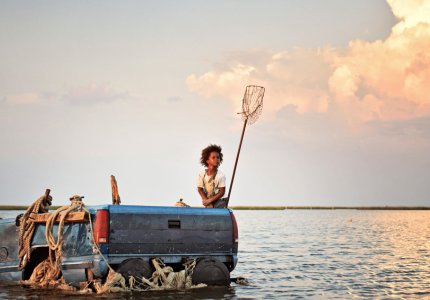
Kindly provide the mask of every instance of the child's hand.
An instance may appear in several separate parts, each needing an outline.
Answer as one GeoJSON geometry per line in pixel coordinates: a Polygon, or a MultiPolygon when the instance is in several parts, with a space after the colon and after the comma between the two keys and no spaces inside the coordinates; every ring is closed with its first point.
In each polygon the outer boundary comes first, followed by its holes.
{"type": "Polygon", "coordinates": [[[203,199],[202,200],[202,204],[206,207],[210,205],[211,205],[211,199],[205,198],[203,199]]]}

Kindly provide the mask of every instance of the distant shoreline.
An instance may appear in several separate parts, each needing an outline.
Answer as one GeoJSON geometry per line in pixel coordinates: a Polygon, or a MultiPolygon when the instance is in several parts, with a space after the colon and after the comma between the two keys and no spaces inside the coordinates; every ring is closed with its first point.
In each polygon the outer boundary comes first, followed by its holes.
{"type": "Polygon", "coordinates": [[[231,206],[230,208],[237,210],[430,210],[430,207],[426,206],[231,206]]]}
{"type": "MultiPolygon", "coordinates": [[[[351,210],[430,210],[430,206],[230,206],[229,208],[236,210],[346,210],[344,209],[351,210]]],[[[26,210],[29,206],[19,205],[0,205],[0,210],[26,210]]],[[[51,206],[49,210],[54,210],[62,206],[51,206]]]]}

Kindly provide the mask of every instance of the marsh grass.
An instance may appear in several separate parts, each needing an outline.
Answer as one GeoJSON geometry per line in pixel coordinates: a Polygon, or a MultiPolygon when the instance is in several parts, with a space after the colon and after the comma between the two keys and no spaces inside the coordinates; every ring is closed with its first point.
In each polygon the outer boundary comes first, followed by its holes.
{"type": "MultiPolygon", "coordinates": [[[[335,210],[342,209],[365,210],[430,210],[430,206],[229,206],[229,208],[236,210],[289,210],[293,209],[322,210],[335,210]]],[[[19,205],[0,205],[0,210],[26,210],[29,206],[19,205]]],[[[51,206],[50,209],[52,211],[57,209],[62,206],[51,206]]]]}

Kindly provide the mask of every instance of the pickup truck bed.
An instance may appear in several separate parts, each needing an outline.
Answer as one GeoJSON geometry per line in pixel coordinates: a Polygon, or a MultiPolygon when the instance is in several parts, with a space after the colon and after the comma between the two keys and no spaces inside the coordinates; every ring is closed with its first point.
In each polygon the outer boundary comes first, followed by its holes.
{"type": "MultiPolygon", "coordinates": [[[[237,262],[238,240],[237,226],[233,213],[230,209],[213,209],[153,206],[104,205],[88,207],[94,226],[94,239],[91,233],[90,222],[67,223],[64,228],[64,236],[62,270],[63,276],[67,282],[76,285],[83,281],[87,281],[90,272],[93,278],[105,278],[107,271],[107,266],[93,245],[96,241],[109,264],[115,269],[119,268],[122,272],[127,266],[126,262],[135,259],[143,260],[144,264],[149,264],[151,259],[156,257],[162,259],[164,263],[178,269],[185,260],[190,258],[205,261],[209,260],[216,263],[230,272],[235,268],[237,262]]],[[[36,265],[47,258],[48,251],[45,235],[45,224],[38,224],[32,239],[32,253],[30,262],[24,271],[18,271],[18,234],[19,228],[15,224],[15,219],[0,220],[0,280],[14,280],[27,279],[36,265]]],[[[54,236],[58,227],[54,226],[54,236]]]]}

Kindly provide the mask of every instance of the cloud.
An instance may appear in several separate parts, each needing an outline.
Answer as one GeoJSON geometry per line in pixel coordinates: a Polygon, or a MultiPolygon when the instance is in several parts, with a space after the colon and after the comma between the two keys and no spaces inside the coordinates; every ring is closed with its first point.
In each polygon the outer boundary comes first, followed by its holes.
{"type": "Polygon", "coordinates": [[[426,23],[428,24],[430,16],[430,2],[426,0],[411,0],[407,1],[399,0],[387,0],[392,9],[393,13],[397,18],[401,20],[399,23],[394,26],[393,31],[397,33],[404,31],[406,29],[415,27],[421,23],[426,23]]]}
{"type": "Polygon", "coordinates": [[[12,94],[4,96],[0,99],[0,104],[2,103],[8,105],[18,105],[22,106],[29,105],[52,104],[57,104],[62,102],[66,103],[82,105],[90,105],[98,103],[110,103],[129,96],[129,94],[125,92],[118,92],[109,85],[105,84],[101,85],[93,84],[88,84],[71,88],[64,93],[40,92],[29,92],[12,94]]]}
{"type": "Polygon", "coordinates": [[[392,28],[390,35],[383,40],[372,41],[352,40],[346,48],[339,49],[331,48],[310,49],[298,48],[283,52],[268,51],[235,53],[233,58],[228,57],[223,65],[202,75],[190,74],[186,80],[189,89],[206,97],[220,96],[240,104],[240,99],[247,84],[258,84],[266,87],[265,106],[265,116],[273,117],[285,107],[294,107],[299,114],[312,113],[332,114],[344,119],[346,123],[355,124],[372,121],[390,121],[407,120],[430,116],[430,43],[430,0],[387,0],[399,22],[392,28]]]}
{"type": "Polygon", "coordinates": [[[207,97],[216,96],[221,96],[231,100],[239,107],[241,105],[240,98],[243,94],[246,85],[251,84],[266,86],[265,104],[264,102],[265,112],[275,113],[285,106],[294,105],[299,112],[326,112],[328,105],[327,91],[327,83],[322,79],[328,76],[330,71],[328,60],[332,49],[297,49],[277,53],[268,51],[244,52],[243,55],[247,57],[247,62],[241,62],[239,53],[229,58],[221,70],[210,71],[201,76],[191,75],[186,80],[188,87],[193,91],[207,97]],[[253,65],[252,60],[260,62],[253,65]]]}
{"type": "Polygon", "coordinates": [[[183,101],[182,97],[178,96],[171,96],[172,97],[168,97],[166,100],[169,102],[174,102],[172,103],[179,102],[183,101]]]}
{"type": "Polygon", "coordinates": [[[84,105],[100,103],[110,103],[123,98],[129,94],[122,92],[118,92],[111,87],[110,85],[106,84],[99,85],[95,84],[86,85],[75,87],[69,90],[61,99],[73,104],[84,105]]]}
{"type": "Polygon", "coordinates": [[[40,104],[52,99],[52,94],[47,93],[31,92],[26,92],[24,93],[20,93],[4,96],[1,102],[7,105],[29,105],[40,104]]]}

